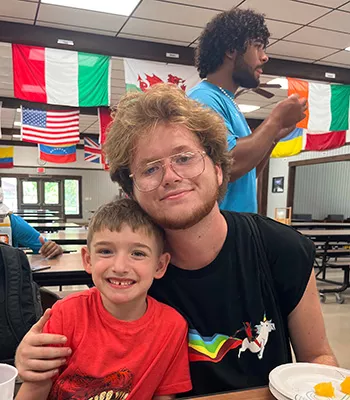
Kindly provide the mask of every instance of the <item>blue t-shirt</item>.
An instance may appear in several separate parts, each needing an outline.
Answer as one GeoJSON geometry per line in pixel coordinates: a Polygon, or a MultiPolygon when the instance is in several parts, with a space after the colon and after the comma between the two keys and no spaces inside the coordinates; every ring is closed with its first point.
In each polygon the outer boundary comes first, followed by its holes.
{"type": "MultiPolygon", "coordinates": [[[[237,138],[247,137],[251,131],[243,115],[228,97],[223,94],[217,86],[205,81],[203,81],[187,92],[188,96],[208,106],[222,116],[228,130],[227,136],[228,150],[231,151],[236,145],[237,138]]],[[[228,184],[227,192],[224,198],[220,203],[221,209],[239,212],[248,212],[257,213],[256,169],[254,168],[245,175],[233,182],[228,184]]],[[[234,93],[226,91],[233,99],[234,93]]]]}
{"type": "Polygon", "coordinates": [[[33,250],[34,253],[38,253],[42,245],[39,239],[40,233],[27,223],[24,219],[17,215],[13,214],[9,214],[11,224],[12,236],[12,243],[13,247],[28,247],[33,250]]]}

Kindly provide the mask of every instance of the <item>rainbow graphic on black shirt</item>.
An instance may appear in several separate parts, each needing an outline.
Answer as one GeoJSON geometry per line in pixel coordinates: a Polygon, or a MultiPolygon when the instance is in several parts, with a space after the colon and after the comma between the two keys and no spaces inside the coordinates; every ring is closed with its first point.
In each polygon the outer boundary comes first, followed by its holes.
{"type": "Polygon", "coordinates": [[[189,357],[190,361],[194,362],[199,361],[207,361],[217,363],[221,361],[222,359],[229,351],[238,347],[242,344],[242,339],[237,338],[221,334],[216,334],[211,337],[201,337],[198,331],[194,329],[189,329],[189,357]]]}

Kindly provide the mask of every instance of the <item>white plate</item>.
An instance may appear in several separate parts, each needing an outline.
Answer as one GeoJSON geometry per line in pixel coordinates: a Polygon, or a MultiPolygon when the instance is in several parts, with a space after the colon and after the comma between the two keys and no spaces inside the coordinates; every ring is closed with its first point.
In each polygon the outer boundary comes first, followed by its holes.
{"type": "Polygon", "coordinates": [[[269,385],[269,389],[272,395],[278,400],[290,400],[290,399],[284,396],[280,393],[273,387],[271,383],[269,385]]]}
{"type": "Polygon", "coordinates": [[[315,385],[322,382],[332,382],[335,392],[335,397],[331,400],[350,400],[350,396],[345,394],[340,391],[340,383],[348,376],[350,376],[350,371],[340,368],[323,365],[304,363],[298,363],[294,364],[288,364],[280,366],[271,371],[269,378],[271,384],[274,389],[288,399],[297,400],[326,400],[326,397],[316,396],[314,390],[315,385]]]}

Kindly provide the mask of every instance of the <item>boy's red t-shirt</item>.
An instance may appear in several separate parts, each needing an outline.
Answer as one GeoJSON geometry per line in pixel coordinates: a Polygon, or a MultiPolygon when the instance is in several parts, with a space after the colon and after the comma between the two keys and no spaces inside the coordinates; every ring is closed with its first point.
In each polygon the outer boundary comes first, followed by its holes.
{"type": "Polygon", "coordinates": [[[68,359],[59,376],[54,380],[49,399],[61,400],[70,399],[83,400],[106,394],[100,398],[110,399],[115,398],[135,400],[146,400],[158,395],[167,395],[189,391],[192,387],[189,372],[187,336],[187,323],[179,313],[170,307],[147,296],[148,306],[145,315],[135,321],[120,321],[107,312],[102,303],[100,294],[96,288],[88,290],[61,300],[54,305],[50,319],[45,326],[44,332],[63,334],[69,339],[66,345],[72,348],[72,354],[68,359]]]}

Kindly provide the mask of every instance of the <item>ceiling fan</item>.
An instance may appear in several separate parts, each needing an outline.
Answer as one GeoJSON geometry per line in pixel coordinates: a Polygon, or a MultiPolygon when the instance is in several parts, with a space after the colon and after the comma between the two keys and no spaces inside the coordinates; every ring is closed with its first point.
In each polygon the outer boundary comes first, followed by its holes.
{"type": "Polygon", "coordinates": [[[235,99],[236,98],[241,95],[250,91],[252,91],[268,99],[274,97],[274,93],[268,91],[263,88],[278,89],[282,87],[280,84],[275,84],[261,83],[257,88],[247,89],[244,88],[239,90],[235,95],[235,99]]]}

